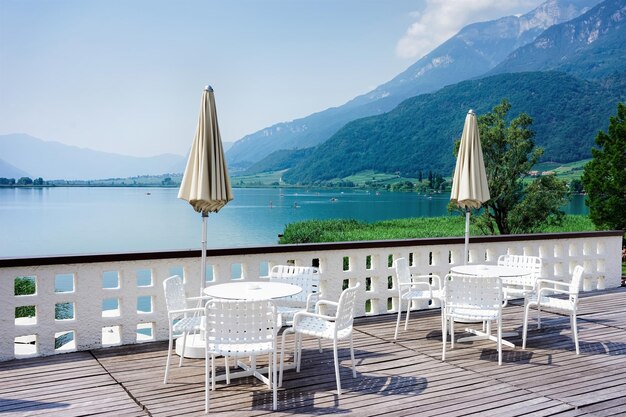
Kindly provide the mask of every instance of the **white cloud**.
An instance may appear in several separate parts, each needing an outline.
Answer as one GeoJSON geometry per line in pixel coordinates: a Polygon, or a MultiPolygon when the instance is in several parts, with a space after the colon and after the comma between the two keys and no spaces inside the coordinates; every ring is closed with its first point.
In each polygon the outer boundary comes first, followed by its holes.
{"type": "Polygon", "coordinates": [[[405,34],[398,42],[396,46],[396,53],[399,57],[409,59],[420,58],[454,35],[463,27],[469,23],[492,20],[500,17],[528,12],[545,0],[426,0],[426,6],[421,12],[410,12],[410,16],[416,20],[407,30],[405,34]]]}

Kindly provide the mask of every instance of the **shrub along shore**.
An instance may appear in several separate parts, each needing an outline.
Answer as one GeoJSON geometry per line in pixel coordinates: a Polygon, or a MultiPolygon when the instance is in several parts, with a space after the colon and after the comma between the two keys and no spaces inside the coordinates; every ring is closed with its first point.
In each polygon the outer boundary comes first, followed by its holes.
{"type": "MultiPolygon", "coordinates": [[[[425,238],[465,236],[465,217],[460,215],[451,215],[438,217],[397,219],[368,223],[355,220],[310,220],[288,224],[278,243],[286,244],[328,242],[425,238]]],[[[539,232],[546,233],[584,231],[592,231],[597,230],[587,215],[566,215],[561,225],[546,226],[539,232]]],[[[479,229],[472,224],[469,229],[472,236],[485,235],[479,229]]]]}

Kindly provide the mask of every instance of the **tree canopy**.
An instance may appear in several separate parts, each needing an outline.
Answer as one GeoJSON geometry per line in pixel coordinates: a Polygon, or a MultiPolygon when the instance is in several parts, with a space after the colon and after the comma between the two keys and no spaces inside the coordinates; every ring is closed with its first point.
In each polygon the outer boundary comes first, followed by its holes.
{"type": "Polygon", "coordinates": [[[585,166],[582,178],[583,185],[588,197],[586,202],[590,210],[590,218],[599,229],[607,229],[626,230],[626,104],[620,102],[617,107],[617,114],[611,117],[607,133],[599,131],[595,140],[598,148],[592,149],[592,160],[585,166]]]}
{"type": "Polygon", "coordinates": [[[543,153],[543,148],[535,148],[534,133],[530,128],[533,122],[531,117],[524,113],[511,120],[508,126],[506,122],[511,106],[507,100],[502,100],[492,111],[478,118],[480,136],[491,198],[484,206],[485,210],[477,223],[483,232],[490,234],[531,233],[539,229],[544,224],[559,223],[565,214],[559,209],[566,201],[567,190],[565,182],[552,176],[540,177],[525,186],[524,180],[543,153]]]}

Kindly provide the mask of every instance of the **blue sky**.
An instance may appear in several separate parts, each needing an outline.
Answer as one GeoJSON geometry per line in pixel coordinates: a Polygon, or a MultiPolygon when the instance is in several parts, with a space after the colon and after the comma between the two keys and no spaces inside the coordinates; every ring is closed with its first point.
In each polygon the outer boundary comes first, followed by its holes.
{"type": "Polygon", "coordinates": [[[0,0],[0,134],[26,133],[39,138],[102,151],[137,156],[151,156],[164,153],[185,154],[190,147],[197,120],[202,89],[207,84],[214,86],[222,140],[233,141],[275,123],[292,120],[344,103],[391,79],[469,23],[530,11],[542,0],[227,0],[0,0]]]}

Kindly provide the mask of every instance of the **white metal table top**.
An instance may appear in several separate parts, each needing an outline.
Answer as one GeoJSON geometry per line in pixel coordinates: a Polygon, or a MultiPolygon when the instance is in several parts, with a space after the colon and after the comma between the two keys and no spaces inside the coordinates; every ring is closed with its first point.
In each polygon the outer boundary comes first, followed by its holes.
{"type": "Polygon", "coordinates": [[[228,299],[251,300],[267,300],[275,298],[285,297],[297,294],[301,292],[302,288],[296,285],[276,282],[258,282],[247,281],[243,282],[233,282],[213,285],[205,288],[203,291],[206,295],[217,298],[228,299]]]}
{"type": "Polygon", "coordinates": [[[515,267],[486,264],[474,264],[470,265],[461,265],[452,267],[450,272],[463,275],[484,276],[497,276],[502,278],[528,276],[533,272],[531,270],[515,267]]]}

